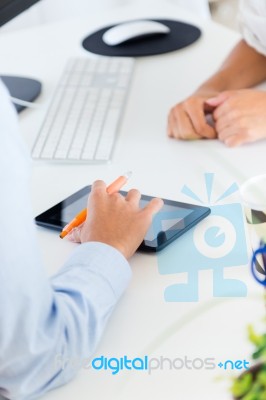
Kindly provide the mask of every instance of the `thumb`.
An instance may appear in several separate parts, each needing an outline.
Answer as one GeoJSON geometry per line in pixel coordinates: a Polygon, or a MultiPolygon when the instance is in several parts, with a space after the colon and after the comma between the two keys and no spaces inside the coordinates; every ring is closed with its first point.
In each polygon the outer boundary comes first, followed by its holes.
{"type": "Polygon", "coordinates": [[[84,224],[83,222],[82,224],[77,227],[73,228],[66,237],[68,240],[74,243],[81,243],[81,230],[84,224]]]}
{"type": "Polygon", "coordinates": [[[206,100],[205,99],[205,104],[212,107],[217,107],[221,105],[224,102],[230,97],[230,92],[223,92],[218,95],[214,97],[210,98],[206,100]]]}

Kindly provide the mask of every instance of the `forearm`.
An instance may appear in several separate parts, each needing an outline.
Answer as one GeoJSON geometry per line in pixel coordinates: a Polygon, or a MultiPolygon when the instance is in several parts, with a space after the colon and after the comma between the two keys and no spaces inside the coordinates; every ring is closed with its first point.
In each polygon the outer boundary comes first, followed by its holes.
{"type": "Polygon", "coordinates": [[[252,87],[266,80],[266,57],[259,53],[251,47],[242,39],[235,47],[226,59],[217,72],[201,85],[196,91],[196,93],[208,94],[208,93],[212,94],[227,90],[235,90],[252,87]]]}
{"type": "Polygon", "coordinates": [[[59,273],[51,279],[51,287],[45,279],[40,282],[37,277],[28,277],[24,271],[24,279],[20,277],[19,284],[24,285],[29,278],[34,289],[27,288],[27,297],[19,296],[19,288],[13,283],[17,291],[17,298],[21,307],[16,306],[9,310],[8,316],[2,312],[1,324],[0,359],[0,393],[11,399],[23,400],[35,399],[46,392],[67,382],[74,376],[79,365],[91,356],[100,338],[109,317],[115,305],[128,284],[131,273],[128,263],[122,255],[112,247],[99,243],[89,243],[79,246],[59,273]],[[10,330],[10,323],[13,319],[15,328],[10,330]],[[73,366],[74,360],[78,361],[78,365],[73,366]]]}

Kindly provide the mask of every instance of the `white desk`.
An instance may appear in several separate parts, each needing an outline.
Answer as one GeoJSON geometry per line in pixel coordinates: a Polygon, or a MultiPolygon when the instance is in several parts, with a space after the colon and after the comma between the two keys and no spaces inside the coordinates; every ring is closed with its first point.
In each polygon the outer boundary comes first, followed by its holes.
{"type": "MultiPolygon", "coordinates": [[[[135,171],[129,186],[139,188],[143,193],[181,200],[189,200],[179,192],[184,184],[190,186],[197,194],[204,196],[204,172],[215,172],[214,196],[218,196],[234,181],[241,183],[245,178],[262,172],[265,158],[266,142],[230,150],[217,141],[181,142],[168,139],[165,134],[167,113],[171,105],[190,94],[202,80],[215,70],[229,50],[239,39],[238,35],[211,22],[204,22],[202,39],[190,47],[170,54],[137,60],[135,73],[112,164],[99,166],[59,166],[34,163],[32,189],[34,212],[39,213],[78,189],[99,178],[109,182],[122,172],[129,170],[135,171]]],[[[134,357],[145,354],[151,357],[214,357],[218,360],[244,358],[249,359],[250,348],[246,340],[245,326],[250,322],[257,322],[264,313],[262,301],[259,297],[261,291],[252,280],[246,267],[229,268],[225,275],[244,280],[248,287],[248,298],[215,300],[212,295],[212,271],[201,271],[199,275],[200,301],[193,303],[164,302],[164,289],[169,285],[186,281],[186,274],[159,275],[156,256],[137,254],[132,258],[133,279],[127,291],[114,313],[98,348],[97,355],[118,356],[128,355],[134,357]]],[[[175,7],[161,5],[150,10],[130,7],[97,18],[62,23],[6,34],[0,35],[1,73],[23,74],[41,79],[44,85],[40,103],[46,103],[60,75],[67,58],[74,55],[91,56],[80,47],[81,39],[90,31],[111,22],[146,16],[176,18],[198,23],[195,19],[175,7]]],[[[156,371],[151,375],[139,372],[121,373],[114,377],[109,372],[96,372],[83,369],[70,384],[46,395],[45,400],[89,399],[149,399],[216,400],[230,398],[227,389],[230,384],[228,371],[217,370],[204,370],[156,371]],[[224,376],[225,380],[218,382],[213,381],[216,376],[224,376]]],[[[59,241],[57,234],[38,228],[38,235],[48,273],[56,271],[71,251],[74,245],[64,241],[59,241]]],[[[27,144],[32,144],[45,110],[26,110],[20,117],[21,128],[27,144]]]]}

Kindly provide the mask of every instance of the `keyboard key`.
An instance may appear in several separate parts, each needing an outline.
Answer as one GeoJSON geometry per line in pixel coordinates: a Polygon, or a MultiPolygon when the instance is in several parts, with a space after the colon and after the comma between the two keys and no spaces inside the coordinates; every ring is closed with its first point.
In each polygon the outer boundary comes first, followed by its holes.
{"type": "Polygon", "coordinates": [[[134,65],[134,60],[129,58],[100,57],[95,59],[83,58],[70,59],[62,75],[39,133],[32,150],[32,158],[41,159],[48,161],[65,162],[105,162],[109,160],[117,137],[119,123],[128,91],[134,65]]]}

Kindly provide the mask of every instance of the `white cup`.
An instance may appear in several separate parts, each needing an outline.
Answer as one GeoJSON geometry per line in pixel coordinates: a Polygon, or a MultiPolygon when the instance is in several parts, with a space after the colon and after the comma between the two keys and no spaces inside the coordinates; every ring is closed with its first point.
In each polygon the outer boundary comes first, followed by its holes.
{"type": "MultiPolygon", "coordinates": [[[[266,243],[266,173],[249,179],[240,187],[240,194],[245,213],[249,236],[250,241],[253,254],[259,248],[263,247],[266,243]]],[[[266,271],[266,264],[265,266],[266,259],[264,253],[263,255],[259,254],[256,258],[256,267],[259,272],[266,271]]]]}
{"type": "MultiPolygon", "coordinates": [[[[257,244],[261,241],[266,243],[266,174],[262,175],[256,176],[246,181],[240,188],[240,193],[245,212],[247,223],[252,228],[251,230],[255,232],[257,244]]],[[[253,233],[251,237],[255,235],[253,233]]]]}

